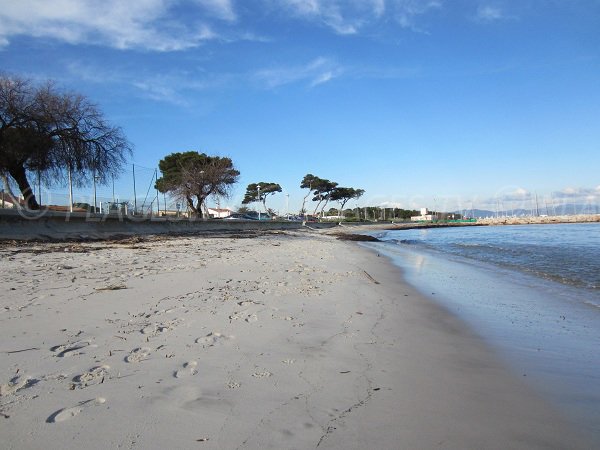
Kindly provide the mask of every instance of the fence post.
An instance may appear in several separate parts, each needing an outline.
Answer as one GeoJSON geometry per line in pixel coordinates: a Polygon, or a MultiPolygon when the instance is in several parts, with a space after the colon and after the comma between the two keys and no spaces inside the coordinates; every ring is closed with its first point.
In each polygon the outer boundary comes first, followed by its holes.
{"type": "Polygon", "coordinates": [[[135,172],[135,164],[132,164],[133,174],[133,181],[134,199],[134,209],[133,214],[135,215],[137,211],[137,196],[136,191],[135,172]]]}

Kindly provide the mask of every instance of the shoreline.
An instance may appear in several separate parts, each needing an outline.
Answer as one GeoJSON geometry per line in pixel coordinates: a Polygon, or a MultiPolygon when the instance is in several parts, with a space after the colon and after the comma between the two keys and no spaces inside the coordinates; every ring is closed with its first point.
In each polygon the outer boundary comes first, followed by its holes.
{"type": "Polygon", "coordinates": [[[586,444],[562,416],[509,371],[474,332],[454,315],[420,294],[402,279],[400,270],[374,252],[324,234],[300,231],[260,235],[251,239],[192,237],[100,245],[82,243],[72,252],[60,244],[37,244],[53,251],[11,251],[9,246],[0,247],[7,278],[0,311],[2,335],[0,351],[0,432],[9,448],[102,448],[124,446],[135,448],[386,448],[587,448],[586,444]]]}
{"type": "Polygon", "coordinates": [[[466,259],[459,256],[425,249],[403,248],[381,242],[360,244],[389,259],[402,271],[404,280],[428,298],[465,322],[494,350],[513,373],[524,378],[528,385],[566,414],[593,441],[600,442],[600,434],[597,427],[600,391],[597,387],[598,370],[593,356],[598,336],[597,303],[587,296],[593,294],[585,289],[563,284],[479,261],[466,259]]]}

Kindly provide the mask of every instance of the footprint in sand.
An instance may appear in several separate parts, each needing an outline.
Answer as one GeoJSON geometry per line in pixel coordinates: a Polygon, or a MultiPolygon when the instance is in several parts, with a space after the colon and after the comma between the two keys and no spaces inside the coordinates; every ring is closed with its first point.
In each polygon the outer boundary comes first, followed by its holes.
{"type": "Polygon", "coordinates": [[[249,314],[244,320],[249,323],[252,323],[258,321],[258,318],[256,314],[249,314]]]}
{"type": "Polygon", "coordinates": [[[84,388],[92,385],[99,384],[104,382],[105,377],[109,375],[110,366],[106,365],[101,365],[103,366],[98,366],[91,369],[87,372],[83,374],[77,376],[73,378],[76,387],[80,388],[84,388]]]}
{"type": "Polygon", "coordinates": [[[241,387],[241,383],[233,381],[229,381],[227,384],[227,388],[232,389],[236,389],[241,387]]]}
{"type": "Polygon", "coordinates": [[[69,343],[52,347],[51,346],[50,351],[55,352],[57,357],[68,357],[85,353],[78,350],[80,350],[91,345],[89,341],[80,341],[69,345],[69,343]]]}
{"type": "Polygon", "coordinates": [[[268,371],[264,370],[265,371],[258,371],[252,374],[252,377],[259,378],[266,378],[272,376],[272,373],[268,371]]]}
{"type": "Polygon", "coordinates": [[[174,330],[179,323],[178,319],[174,320],[162,323],[157,323],[151,324],[143,328],[143,329],[139,331],[143,334],[152,335],[156,335],[156,334],[174,330]]]}
{"type": "Polygon", "coordinates": [[[17,376],[11,379],[8,383],[0,385],[0,397],[15,393],[19,390],[34,385],[38,381],[28,376],[22,375],[21,376],[17,376]]]}
{"type": "Polygon", "coordinates": [[[218,332],[211,332],[205,336],[196,339],[194,343],[200,344],[204,347],[211,347],[217,344],[222,344],[234,338],[234,336],[228,336],[218,332]]]}
{"type": "Polygon", "coordinates": [[[141,361],[147,358],[152,351],[150,348],[142,347],[140,348],[136,348],[131,351],[129,355],[124,358],[125,362],[130,363],[136,363],[141,361]]]}
{"type": "Polygon", "coordinates": [[[99,397],[98,398],[92,399],[85,401],[81,402],[77,405],[73,407],[65,408],[57,411],[48,417],[46,421],[48,423],[56,423],[65,421],[70,419],[76,416],[81,413],[85,409],[91,407],[100,405],[106,402],[106,399],[99,397]]]}
{"type": "Polygon", "coordinates": [[[198,372],[196,368],[197,366],[197,362],[195,361],[190,361],[183,364],[183,368],[178,370],[174,373],[174,377],[177,378],[183,378],[183,377],[196,375],[198,372]]]}
{"type": "Polygon", "coordinates": [[[243,317],[241,313],[239,312],[235,312],[229,316],[230,321],[237,320],[241,319],[243,317]]]}

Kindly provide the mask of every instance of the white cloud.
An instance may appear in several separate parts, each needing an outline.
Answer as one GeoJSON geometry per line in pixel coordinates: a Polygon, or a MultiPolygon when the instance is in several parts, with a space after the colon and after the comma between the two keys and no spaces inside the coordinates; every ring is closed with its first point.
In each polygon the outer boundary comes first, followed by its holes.
{"type": "Polygon", "coordinates": [[[325,25],[340,35],[357,34],[361,29],[378,21],[386,19],[386,15],[391,16],[400,26],[416,31],[420,31],[415,24],[415,18],[426,13],[431,10],[442,7],[442,0],[365,0],[361,1],[333,0],[282,0],[282,2],[293,15],[325,25]]]}
{"type": "Polygon", "coordinates": [[[499,20],[503,18],[503,15],[501,9],[497,7],[486,5],[488,6],[480,5],[477,11],[476,18],[481,21],[485,21],[489,22],[499,20]]]}
{"type": "Polygon", "coordinates": [[[406,209],[406,207],[403,203],[399,202],[389,201],[383,201],[378,204],[379,207],[386,208],[391,208],[406,209]]]}
{"type": "MultiPolygon", "coordinates": [[[[11,37],[21,35],[59,40],[74,44],[84,43],[98,45],[105,45],[120,49],[138,48],[159,51],[168,51],[179,50],[199,46],[203,41],[218,38],[209,26],[201,22],[186,26],[177,21],[170,20],[171,8],[175,3],[171,0],[139,0],[128,2],[117,0],[51,0],[0,0],[0,42],[7,44],[11,37]]],[[[232,18],[233,11],[228,9],[229,1],[207,0],[197,0],[207,7],[218,13],[224,18],[232,18]]]]}
{"type": "Polygon", "coordinates": [[[517,202],[529,200],[533,198],[533,194],[526,189],[518,186],[506,186],[496,192],[493,198],[487,199],[483,201],[487,204],[491,204],[495,205],[498,202],[517,202]]]}
{"type": "Polygon", "coordinates": [[[232,4],[231,0],[196,0],[197,4],[198,3],[215,16],[220,19],[228,21],[235,21],[237,17],[232,4]]]}
{"type": "Polygon", "coordinates": [[[372,3],[373,11],[376,17],[380,17],[384,14],[386,9],[385,0],[372,0],[372,3]]]}
{"type": "Polygon", "coordinates": [[[302,66],[269,68],[261,70],[255,73],[255,78],[261,83],[265,85],[269,88],[274,88],[285,85],[300,82],[309,82],[310,88],[327,82],[338,76],[343,72],[342,68],[332,61],[326,58],[320,57],[302,66]]]}
{"type": "Polygon", "coordinates": [[[594,188],[576,187],[567,187],[559,191],[553,192],[552,195],[553,198],[566,199],[580,199],[578,200],[600,198],[600,186],[594,188]]]}
{"type": "Polygon", "coordinates": [[[478,6],[478,7],[474,17],[475,21],[483,23],[490,23],[499,21],[514,20],[518,20],[518,16],[513,15],[509,13],[500,7],[495,5],[489,4],[482,4],[478,6]]]}
{"type": "Polygon", "coordinates": [[[443,5],[442,0],[397,0],[394,2],[394,16],[396,20],[403,28],[407,28],[419,32],[423,31],[416,25],[416,17],[423,15],[431,10],[440,9],[443,5]]]}
{"type": "Polygon", "coordinates": [[[153,100],[159,102],[172,104],[180,106],[190,106],[190,92],[196,92],[207,91],[211,89],[225,87],[229,85],[233,76],[228,74],[213,74],[200,71],[194,73],[186,71],[175,70],[158,73],[137,70],[133,71],[129,68],[119,67],[106,68],[77,62],[72,62],[67,65],[67,70],[69,75],[90,83],[109,84],[126,89],[139,97],[153,100]]]}

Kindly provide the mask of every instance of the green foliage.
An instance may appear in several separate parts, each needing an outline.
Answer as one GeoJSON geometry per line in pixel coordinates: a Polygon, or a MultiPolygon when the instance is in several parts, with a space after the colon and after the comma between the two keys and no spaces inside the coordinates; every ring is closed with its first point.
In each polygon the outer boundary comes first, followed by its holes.
{"type": "Polygon", "coordinates": [[[258,183],[253,183],[248,185],[246,191],[242,204],[247,204],[255,202],[262,202],[264,208],[267,210],[266,204],[266,200],[269,195],[274,195],[275,193],[282,192],[282,188],[279,184],[270,182],[260,182],[258,183]]]}
{"type": "Polygon", "coordinates": [[[321,214],[323,211],[330,199],[331,194],[335,189],[337,187],[338,183],[325,179],[319,179],[321,178],[315,180],[315,184],[313,187],[314,198],[311,200],[318,203],[314,210],[313,214],[316,214],[319,207],[322,202],[321,214]]]}
{"type": "Polygon", "coordinates": [[[315,186],[319,183],[320,179],[312,174],[306,174],[302,180],[300,186],[303,189],[308,189],[308,192],[303,199],[302,208],[301,206],[300,214],[306,214],[306,202],[308,198],[313,192],[313,186],[315,186]]]}
{"type": "Polygon", "coordinates": [[[172,153],[161,160],[158,165],[162,175],[156,182],[155,188],[164,193],[168,192],[179,198],[185,199],[191,210],[197,214],[202,213],[202,208],[207,197],[212,195],[228,198],[231,186],[237,182],[240,172],[236,170],[231,159],[226,157],[211,156],[194,151],[180,153],[172,153]]]}
{"type": "Polygon", "coordinates": [[[365,207],[353,209],[355,215],[362,220],[372,221],[385,220],[410,220],[410,217],[419,215],[419,212],[415,210],[406,210],[398,208],[365,207]]]}
{"type": "Polygon", "coordinates": [[[309,191],[312,191],[317,185],[321,179],[311,174],[306,174],[308,175],[305,175],[301,182],[300,187],[300,188],[305,189],[309,189],[309,191]]]}
{"type": "Polygon", "coordinates": [[[338,201],[341,205],[340,209],[344,209],[346,203],[352,199],[357,199],[361,197],[365,192],[363,189],[359,189],[343,187],[337,187],[330,193],[330,199],[333,201],[338,201]]]}

